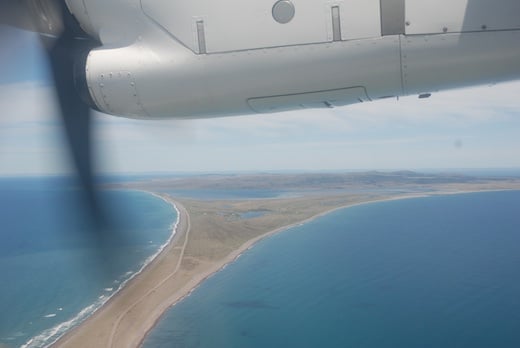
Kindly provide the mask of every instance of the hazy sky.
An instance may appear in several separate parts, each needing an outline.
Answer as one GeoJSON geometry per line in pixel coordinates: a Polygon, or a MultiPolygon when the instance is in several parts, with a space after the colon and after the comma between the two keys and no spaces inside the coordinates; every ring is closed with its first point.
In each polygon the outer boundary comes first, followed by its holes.
{"type": "MultiPolygon", "coordinates": [[[[260,171],[281,170],[328,170],[520,167],[520,82],[470,89],[435,93],[430,99],[420,100],[416,96],[368,103],[327,110],[311,110],[276,114],[187,121],[134,121],[101,114],[96,114],[94,139],[98,160],[98,170],[102,172],[217,171],[252,170],[260,171]]],[[[0,175],[58,173],[67,171],[67,155],[56,113],[55,97],[44,59],[33,37],[18,39],[11,49],[0,53],[0,175]]]]}

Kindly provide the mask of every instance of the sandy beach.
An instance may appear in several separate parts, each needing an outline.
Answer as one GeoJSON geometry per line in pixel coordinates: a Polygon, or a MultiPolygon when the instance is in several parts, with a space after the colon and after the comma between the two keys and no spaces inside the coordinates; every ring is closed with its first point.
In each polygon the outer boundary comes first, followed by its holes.
{"type": "MultiPolygon", "coordinates": [[[[360,194],[320,197],[316,196],[306,197],[232,201],[199,201],[186,199],[174,200],[164,193],[159,196],[175,205],[179,212],[179,221],[175,236],[157,257],[139,274],[135,277],[117,294],[99,310],[79,326],[69,332],[52,346],[57,347],[139,347],[148,333],[166,310],[186,296],[203,281],[235,259],[246,250],[262,239],[296,225],[304,223],[338,209],[379,201],[420,197],[430,195],[422,193],[411,193],[398,195],[360,194]],[[243,218],[242,214],[255,211],[259,215],[252,218],[243,218]]],[[[443,194],[481,191],[481,188],[470,189],[455,189],[433,194],[443,194]]]]}
{"type": "Polygon", "coordinates": [[[175,237],[151,263],[106,304],[79,326],[72,330],[55,343],[54,347],[138,347],[147,333],[167,309],[186,296],[204,280],[234,260],[242,253],[261,239],[300,223],[304,223],[338,208],[360,203],[365,200],[372,201],[377,199],[366,197],[356,197],[302,198],[231,202],[176,201],[162,194],[162,198],[168,200],[176,206],[180,215],[175,237]],[[242,211],[266,211],[265,215],[252,219],[240,219],[235,214],[242,211]]]}

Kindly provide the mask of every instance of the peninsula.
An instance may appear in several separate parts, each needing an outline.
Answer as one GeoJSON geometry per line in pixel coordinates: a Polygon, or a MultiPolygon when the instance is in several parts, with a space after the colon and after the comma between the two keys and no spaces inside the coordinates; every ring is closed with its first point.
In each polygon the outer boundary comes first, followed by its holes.
{"type": "Polygon", "coordinates": [[[175,236],[167,247],[138,275],[104,306],[79,326],[68,333],[55,343],[55,347],[138,347],[146,335],[166,310],[191,292],[197,285],[235,259],[259,240],[273,234],[340,208],[377,201],[401,199],[431,195],[494,190],[520,190],[520,180],[513,178],[477,178],[460,175],[430,175],[407,172],[385,173],[372,172],[351,174],[310,174],[219,175],[191,177],[166,177],[134,181],[113,185],[109,188],[139,189],[154,193],[176,206],[180,216],[175,236]],[[219,190],[265,190],[283,192],[279,197],[256,199],[212,199],[210,194],[205,200],[189,198],[190,190],[204,191],[219,190]]]}

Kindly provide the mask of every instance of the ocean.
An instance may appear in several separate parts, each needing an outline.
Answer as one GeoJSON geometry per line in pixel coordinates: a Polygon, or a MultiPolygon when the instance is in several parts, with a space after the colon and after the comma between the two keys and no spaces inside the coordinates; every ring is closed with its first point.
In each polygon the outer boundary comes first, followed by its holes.
{"type": "Polygon", "coordinates": [[[66,178],[2,178],[0,185],[0,347],[43,347],[54,341],[67,330],[81,322],[105,302],[153,257],[170,238],[178,215],[172,206],[159,198],[147,193],[134,191],[108,191],[103,193],[106,211],[111,217],[111,231],[100,235],[91,232],[87,220],[79,207],[76,192],[66,178]]]}
{"type": "Polygon", "coordinates": [[[262,241],[247,251],[236,261],[204,282],[186,298],[170,309],[163,317],[144,342],[144,348],[168,347],[197,348],[268,347],[472,347],[520,347],[520,191],[508,191],[438,196],[367,204],[340,210],[262,241]]]}

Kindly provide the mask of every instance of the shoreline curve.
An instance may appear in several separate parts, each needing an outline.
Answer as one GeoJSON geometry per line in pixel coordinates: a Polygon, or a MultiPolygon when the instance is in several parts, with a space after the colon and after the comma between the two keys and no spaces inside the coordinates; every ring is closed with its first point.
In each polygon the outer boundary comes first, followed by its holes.
{"type": "Polygon", "coordinates": [[[181,269],[184,252],[189,241],[190,223],[190,216],[184,206],[179,202],[166,195],[146,191],[172,204],[178,212],[177,229],[169,242],[155,258],[119,292],[97,311],[77,327],[68,332],[51,346],[56,347],[89,347],[93,346],[108,347],[140,347],[149,333],[156,325],[170,308],[187,297],[203,282],[235,261],[246,251],[262,240],[276,234],[300,225],[305,224],[336,211],[356,206],[388,201],[428,197],[430,196],[495,191],[509,191],[505,190],[466,190],[429,193],[413,193],[393,196],[379,197],[343,204],[319,212],[309,217],[268,231],[248,240],[223,258],[206,265],[203,271],[187,274],[183,271],[181,277],[184,282],[171,287],[171,282],[181,269]],[[173,270],[159,277],[150,274],[163,265],[167,260],[169,266],[174,266],[173,270]],[[137,309],[142,310],[147,314],[144,319],[137,309]],[[145,283],[151,279],[155,280],[147,287],[145,283]],[[178,253],[177,257],[172,257],[176,250],[178,253]],[[123,302],[125,308],[120,308],[123,302]],[[131,312],[135,309],[138,314],[131,312]],[[91,335],[94,331],[98,335],[91,335]]]}

